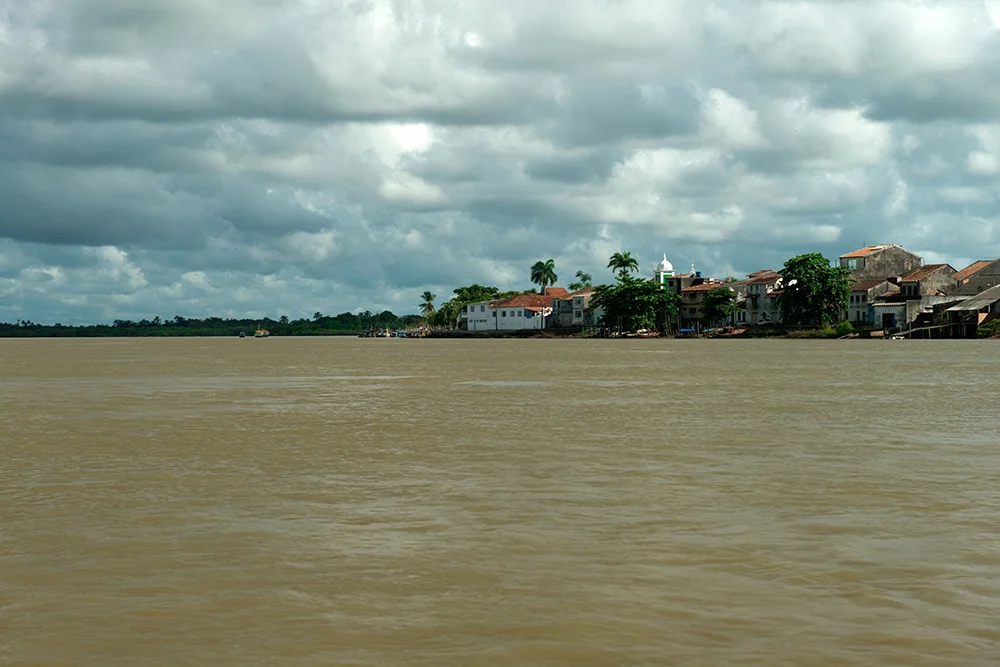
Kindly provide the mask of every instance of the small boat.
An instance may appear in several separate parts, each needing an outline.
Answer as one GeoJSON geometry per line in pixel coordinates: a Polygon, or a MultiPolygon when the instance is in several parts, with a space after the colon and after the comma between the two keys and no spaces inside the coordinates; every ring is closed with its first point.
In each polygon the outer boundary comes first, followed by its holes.
{"type": "Polygon", "coordinates": [[[259,328],[255,331],[254,338],[265,338],[269,337],[269,331],[265,329],[259,328]]]}
{"type": "Polygon", "coordinates": [[[246,338],[246,334],[244,332],[240,332],[238,337],[242,339],[245,338],[246,338]]]}

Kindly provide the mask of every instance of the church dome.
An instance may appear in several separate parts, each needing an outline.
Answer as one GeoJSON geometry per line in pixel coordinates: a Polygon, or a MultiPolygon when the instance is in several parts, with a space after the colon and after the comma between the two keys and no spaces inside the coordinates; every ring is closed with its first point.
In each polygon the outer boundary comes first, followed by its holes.
{"type": "Polygon", "coordinates": [[[668,272],[672,273],[674,269],[671,263],[667,259],[666,255],[664,253],[662,261],[658,264],[656,268],[656,272],[660,273],[664,273],[668,272]]]}

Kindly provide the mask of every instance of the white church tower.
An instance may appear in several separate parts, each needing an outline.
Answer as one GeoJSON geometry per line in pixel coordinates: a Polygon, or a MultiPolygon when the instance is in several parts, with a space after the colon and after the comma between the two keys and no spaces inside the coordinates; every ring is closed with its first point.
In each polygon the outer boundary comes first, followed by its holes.
{"type": "Polygon", "coordinates": [[[662,285],[666,284],[666,279],[674,276],[674,269],[672,265],[664,254],[661,262],[656,267],[654,271],[654,282],[657,284],[662,285]]]}

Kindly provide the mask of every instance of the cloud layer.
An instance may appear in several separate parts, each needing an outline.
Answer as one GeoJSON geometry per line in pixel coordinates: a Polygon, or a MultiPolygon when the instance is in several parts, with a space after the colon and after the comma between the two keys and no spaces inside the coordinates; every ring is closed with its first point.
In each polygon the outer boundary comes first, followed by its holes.
{"type": "Polygon", "coordinates": [[[977,257],[1000,257],[1000,2],[949,2],[809,2],[569,0],[493,3],[450,0],[185,0],[139,3],[128,0],[0,0],[0,320],[83,322],[127,318],[220,315],[307,315],[365,308],[413,313],[425,288],[445,297],[455,286],[475,282],[527,288],[529,265],[552,256],[563,278],[582,268],[602,279],[610,253],[630,248],[648,273],[664,251],[682,269],[691,264],[720,276],[777,267],[792,254],[817,250],[833,257],[866,243],[897,242],[931,260],[962,264],[977,257]]]}

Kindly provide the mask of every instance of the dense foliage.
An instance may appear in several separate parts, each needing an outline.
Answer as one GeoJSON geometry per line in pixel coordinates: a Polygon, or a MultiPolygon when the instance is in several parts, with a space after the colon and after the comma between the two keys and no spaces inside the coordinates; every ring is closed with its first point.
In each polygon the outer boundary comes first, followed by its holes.
{"type": "Polygon", "coordinates": [[[452,328],[458,326],[463,308],[469,304],[498,298],[500,293],[497,287],[475,284],[468,286],[456,288],[453,292],[455,296],[440,305],[435,313],[429,317],[428,322],[434,327],[452,328]]]}
{"type": "Polygon", "coordinates": [[[977,331],[977,337],[982,338],[987,338],[1000,337],[1000,319],[995,319],[980,325],[977,331]]]}
{"type": "Polygon", "coordinates": [[[703,317],[703,323],[708,326],[712,326],[718,323],[730,320],[739,310],[737,303],[737,295],[735,291],[727,287],[720,287],[708,291],[703,300],[701,306],[703,317]]]}
{"type": "Polygon", "coordinates": [[[602,307],[605,312],[600,325],[623,332],[630,332],[642,329],[654,329],[661,332],[666,331],[668,324],[676,318],[680,299],[678,295],[662,288],[648,279],[634,278],[625,273],[620,273],[615,283],[611,285],[602,285],[595,288],[592,304],[595,308],[602,307]]]}
{"type": "Polygon", "coordinates": [[[162,320],[158,317],[148,320],[116,320],[111,324],[71,326],[61,324],[45,325],[24,321],[13,323],[0,323],[0,337],[99,337],[122,336],[237,336],[241,331],[251,336],[258,327],[266,328],[272,335],[287,336],[334,335],[353,335],[372,329],[404,329],[419,326],[421,319],[418,315],[398,316],[389,311],[374,313],[366,311],[361,313],[342,313],[336,316],[327,316],[317,312],[312,319],[291,320],[285,315],[276,320],[270,318],[254,319],[226,319],[215,317],[201,319],[176,316],[170,320],[162,320]]]}
{"type": "Polygon", "coordinates": [[[779,297],[783,326],[821,326],[837,321],[848,307],[850,299],[849,271],[841,267],[833,267],[822,254],[812,253],[794,257],[786,261],[780,273],[783,278],[783,292],[779,297]]]}
{"type": "Polygon", "coordinates": [[[433,315],[426,319],[427,324],[434,327],[454,329],[460,324],[462,311],[467,305],[480,302],[506,298],[514,295],[536,293],[531,289],[520,291],[509,291],[501,292],[496,286],[484,286],[477,284],[460,287],[452,291],[456,295],[442,304],[433,315]]]}

